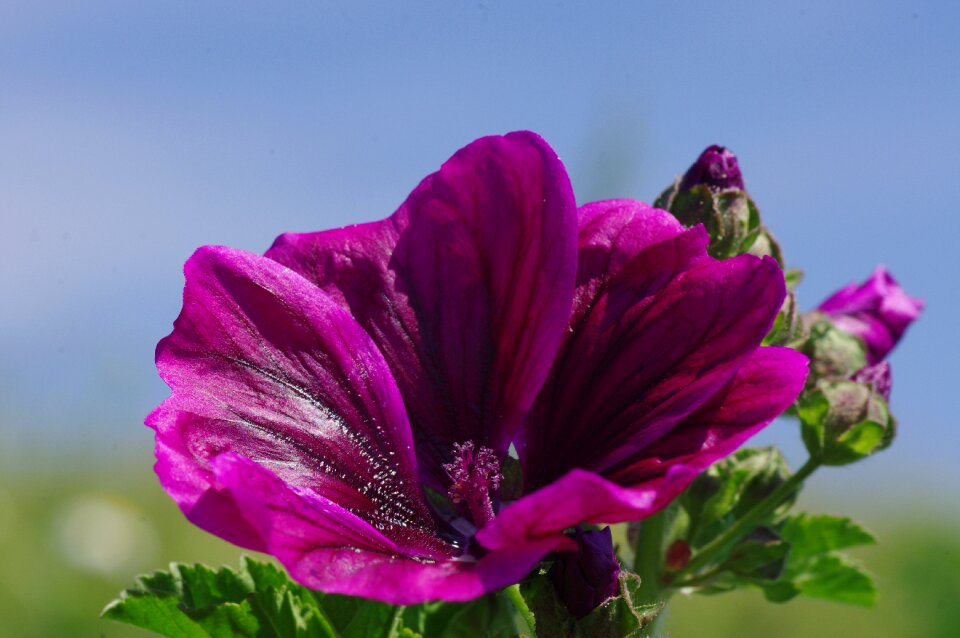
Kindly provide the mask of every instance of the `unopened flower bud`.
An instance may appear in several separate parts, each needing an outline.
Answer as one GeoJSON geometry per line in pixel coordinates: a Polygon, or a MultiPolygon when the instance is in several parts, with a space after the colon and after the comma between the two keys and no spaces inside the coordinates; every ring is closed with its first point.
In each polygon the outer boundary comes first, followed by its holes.
{"type": "MultiPolygon", "coordinates": [[[[895,430],[895,421],[890,413],[883,395],[872,382],[864,383],[852,380],[822,380],[817,383],[816,390],[805,395],[799,400],[797,412],[802,424],[803,439],[811,455],[826,465],[844,465],[858,460],[890,444],[895,430]]],[[[879,389],[889,391],[889,385],[880,380],[879,389]]]]}
{"type": "Polygon", "coordinates": [[[610,527],[597,531],[583,531],[577,528],[574,538],[578,546],[578,550],[559,553],[550,570],[549,575],[560,597],[574,616],[581,619],[607,599],[617,595],[620,566],[614,551],[610,527]]]}
{"type": "Polygon", "coordinates": [[[692,551],[688,542],[683,539],[678,539],[671,544],[667,550],[664,561],[664,566],[667,571],[678,571],[686,567],[692,555],[692,551]]]}
{"type": "Polygon", "coordinates": [[[730,189],[745,190],[743,179],[736,156],[726,148],[716,145],[712,145],[702,152],[700,156],[681,179],[680,189],[685,190],[698,185],[703,185],[715,192],[730,189]]]}
{"type": "Polygon", "coordinates": [[[760,526],[755,528],[742,539],[734,547],[724,564],[725,568],[737,574],[757,579],[772,581],[777,580],[783,572],[789,550],[789,544],[783,541],[777,532],[766,526],[760,526]]]}
{"type": "Polygon", "coordinates": [[[745,253],[773,256],[782,266],[782,258],[779,247],[769,232],[761,223],[758,208],[745,190],[743,178],[735,155],[724,147],[712,146],[705,150],[689,169],[658,197],[655,206],[669,211],[688,228],[703,223],[711,238],[709,251],[712,256],[722,259],[745,253]]]}
{"type": "Polygon", "coordinates": [[[805,315],[803,319],[808,329],[808,337],[798,349],[810,359],[810,373],[807,384],[811,386],[821,379],[846,379],[866,365],[865,347],[860,339],[841,329],[820,313],[814,312],[805,315]]]}
{"type": "Polygon", "coordinates": [[[876,393],[883,397],[885,401],[889,401],[892,384],[892,375],[890,366],[888,361],[883,361],[878,364],[862,368],[853,375],[851,380],[871,386],[876,393]]]}

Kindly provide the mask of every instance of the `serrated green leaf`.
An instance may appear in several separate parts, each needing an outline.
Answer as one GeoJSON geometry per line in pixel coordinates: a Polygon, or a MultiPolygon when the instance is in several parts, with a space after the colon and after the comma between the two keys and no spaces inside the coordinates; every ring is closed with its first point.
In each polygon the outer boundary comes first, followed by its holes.
{"type": "Polygon", "coordinates": [[[450,603],[432,602],[404,608],[402,614],[403,625],[417,634],[431,638],[484,638],[511,638],[516,635],[513,606],[500,595],[492,594],[464,603],[450,603]]]}
{"type": "Polygon", "coordinates": [[[853,560],[834,551],[841,549],[875,543],[875,539],[870,533],[848,518],[820,515],[799,514],[788,518],[780,528],[780,535],[791,544],[791,551],[783,577],[778,582],[768,585],[763,585],[766,598],[772,602],[784,602],[798,595],[803,595],[838,602],[867,606],[872,606],[875,601],[877,590],[870,576],[853,560]]]}
{"type": "Polygon", "coordinates": [[[787,581],[785,582],[778,582],[763,586],[764,597],[770,602],[779,603],[787,602],[797,596],[800,592],[792,582],[787,581]]]}
{"type": "Polygon", "coordinates": [[[114,601],[103,610],[102,617],[143,628],[165,636],[188,638],[209,638],[211,634],[188,616],[178,607],[177,599],[143,596],[130,596],[123,599],[114,601]]]}
{"type": "Polygon", "coordinates": [[[848,518],[828,515],[811,515],[803,513],[788,518],[780,529],[780,536],[791,544],[791,561],[798,563],[811,557],[831,551],[864,545],[874,544],[876,540],[872,534],[855,522],[848,518]]]}
{"type": "Polygon", "coordinates": [[[393,626],[397,607],[377,601],[355,597],[323,593],[314,591],[312,594],[332,626],[335,627],[340,638],[387,638],[393,626]]]}
{"type": "Polygon", "coordinates": [[[806,561],[796,574],[792,577],[791,582],[801,594],[827,600],[870,607],[875,604],[877,591],[872,579],[860,566],[847,557],[837,554],[825,554],[806,561]]]}
{"type": "MultiPolygon", "coordinates": [[[[104,610],[103,617],[145,628],[165,636],[195,638],[227,638],[235,636],[254,638],[393,638],[401,631],[400,608],[375,601],[313,592],[292,581],[284,571],[273,565],[244,558],[238,571],[226,567],[217,571],[201,565],[172,564],[169,570],[140,577],[133,588],[127,590],[104,610]]],[[[415,629],[406,634],[416,636],[415,629]]]]}

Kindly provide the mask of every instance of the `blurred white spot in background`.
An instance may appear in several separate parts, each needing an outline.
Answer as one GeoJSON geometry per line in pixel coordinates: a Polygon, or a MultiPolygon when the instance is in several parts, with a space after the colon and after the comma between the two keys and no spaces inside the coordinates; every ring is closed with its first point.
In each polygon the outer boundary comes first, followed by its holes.
{"type": "Polygon", "coordinates": [[[84,495],[68,502],[61,507],[53,518],[53,534],[56,547],[66,561],[87,570],[107,575],[126,574],[149,565],[156,557],[159,543],[156,532],[135,507],[114,499],[93,495],[84,495]]]}

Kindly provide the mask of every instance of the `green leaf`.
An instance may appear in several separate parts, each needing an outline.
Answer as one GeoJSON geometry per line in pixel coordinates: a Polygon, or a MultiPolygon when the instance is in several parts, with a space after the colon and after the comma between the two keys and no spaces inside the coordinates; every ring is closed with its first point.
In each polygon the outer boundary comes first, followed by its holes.
{"type": "Polygon", "coordinates": [[[871,607],[875,602],[877,591],[871,577],[853,560],[834,551],[874,543],[875,539],[870,533],[848,518],[820,515],[799,514],[788,518],[780,528],[781,537],[792,545],[783,577],[775,583],[764,586],[765,595],[771,602],[784,602],[798,595],[802,595],[834,601],[871,607]]]}
{"type": "Polygon", "coordinates": [[[847,557],[839,554],[826,554],[814,558],[806,562],[800,572],[793,577],[791,582],[800,594],[821,599],[869,607],[875,604],[877,591],[871,577],[856,563],[847,557]]]}
{"type": "Polygon", "coordinates": [[[404,608],[402,614],[403,626],[420,635],[432,638],[496,638],[511,638],[516,635],[513,606],[502,595],[491,594],[465,603],[449,603],[433,602],[404,608]]]}
{"type": "Polygon", "coordinates": [[[788,518],[780,530],[780,536],[791,544],[791,560],[796,563],[830,551],[865,545],[875,544],[876,540],[872,534],[849,518],[824,515],[797,514],[788,518]]]}
{"type": "Polygon", "coordinates": [[[400,618],[401,608],[370,600],[313,592],[292,581],[284,571],[273,565],[243,558],[238,571],[227,567],[216,570],[200,565],[171,564],[171,569],[140,577],[134,585],[104,609],[102,617],[138,626],[169,637],[210,638],[246,637],[253,638],[394,638],[400,634],[412,638],[418,635],[413,629],[404,633],[400,618]]]}
{"type": "Polygon", "coordinates": [[[540,575],[521,582],[521,593],[528,604],[535,617],[538,636],[567,636],[574,635],[577,620],[571,615],[566,606],[559,597],[550,579],[544,575],[540,575]]]}
{"type": "Polygon", "coordinates": [[[398,608],[381,602],[355,597],[322,593],[314,591],[312,595],[341,638],[386,638],[391,635],[398,608]]]}

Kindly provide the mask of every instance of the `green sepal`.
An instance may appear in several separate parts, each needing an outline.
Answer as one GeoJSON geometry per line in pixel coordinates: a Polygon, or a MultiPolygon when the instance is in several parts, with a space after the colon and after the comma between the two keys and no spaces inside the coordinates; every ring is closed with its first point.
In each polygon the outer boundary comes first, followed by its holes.
{"type": "Polygon", "coordinates": [[[776,345],[799,346],[804,340],[804,328],[794,293],[788,292],[770,330],[763,341],[763,345],[776,345]]]}
{"type": "Polygon", "coordinates": [[[556,638],[619,638],[623,637],[642,638],[644,628],[649,627],[663,608],[663,604],[644,604],[640,602],[640,579],[637,575],[623,571],[619,577],[617,595],[606,600],[582,619],[576,619],[568,610],[548,577],[543,574],[528,579],[521,584],[521,591],[536,619],[537,636],[556,638]]]}
{"type": "Polygon", "coordinates": [[[818,458],[822,455],[824,444],[825,423],[831,404],[822,391],[817,390],[801,395],[796,404],[796,414],[800,421],[801,427],[801,437],[811,457],[818,458]]]}
{"type": "Polygon", "coordinates": [[[803,280],[804,274],[802,270],[795,268],[791,268],[784,271],[784,278],[786,286],[788,290],[794,290],[799,284],[803,280]]]}
{"type": "Polygon", "coordinates": [[[885,400],[867,384],[844,380],[836,381],[821,380],[815,389],[802,395],[796,405],[796,413],[801,423],[801,435],[809,453],[823,465],[838,466],[855,462],[889,445],[895,429],[895,421],[890,413],[885,400]]]}
{"type": "Polygon", "coordinates": [[[808,336],[798,349],[810,359],[810,373],[806,386],[811,387],[822,379],[831,379],[848,378],[866,365],[866,350],[862,340],[838,328],[819,313],[812,313],[806,316],[806,323],[810,324],[808,336]]]}
{"type": "Polygon", "coordinates": [[[645,638],[644,629],[651,625],[663,609],[663,604],[638,604],[640,589],[640,578],[634,574],[622,571],[619,577],[619,595],[605,601],[589,614],[577,622],[577,636],[593,638],[645,638]]]}
{"type": "MultiPolygon", "coordinates": [[[[774,447],[760,448],[744,448],[716,463],[695,479],[681,497],[681,504],[687,515],[688,527],[683,535],[694,549],[701,547],[720,534],[734,522],[782,484],[790,475],[789,469],[781,453],[774,447]]],[[[779,509],[788,507],[789,502],[779,509]]]]}
{"type": "Polygon", "coordinates": [[[790,544],[782,539],[771,527],[762,526],[755,529],[737,544],[731,551],[722,568],[740,576],[763,580],[775,581],[782,575],[790,549],[790,544]]]}

